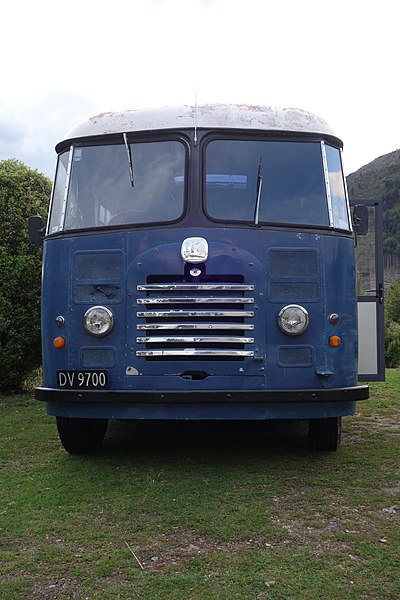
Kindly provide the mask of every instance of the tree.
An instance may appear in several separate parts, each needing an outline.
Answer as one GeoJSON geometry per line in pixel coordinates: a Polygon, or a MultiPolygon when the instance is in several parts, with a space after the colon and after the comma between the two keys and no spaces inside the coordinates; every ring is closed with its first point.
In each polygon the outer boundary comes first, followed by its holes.
{"type": "Polygon", "coordinates": [[[41,266],[42,250],[31,246],[28,237],[28,217],[37,214],[46,217],[51,189],[51,182],[45,176],[16,160],[0,161],[0,390],[20,390],[24,381],[33,369],[38,367],[41,362],[40,317],[41,282],[41,266]]]}
{"type": "Polygon", "coordinates": [[[400,207],[396,207],[391,209],[387,209],[385,207],[383,215],[383,233],[384,231],[383,240],[384,252],[390,254],[400,256],[400,207]]]}
{"type": "Polygon", "coordinates": [[[385,358],[386,366],[390,368],[395,368],[400,366],[400,281],[396,280],[392,282],[386,295],[385,306],[385,358]]]}
{"type": "Polygon", "coordinates": [[[396,321],[400,325],[400,280],[393,280],[387,292],[385,302],[385,308],[386,318],[389,320],[396,321]]]}

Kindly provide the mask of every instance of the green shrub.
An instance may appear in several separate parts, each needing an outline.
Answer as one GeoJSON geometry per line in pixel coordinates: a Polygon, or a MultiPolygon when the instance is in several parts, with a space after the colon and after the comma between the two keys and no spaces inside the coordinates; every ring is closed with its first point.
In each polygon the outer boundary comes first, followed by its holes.
{"type": "Polygon", "coordinates": [[[386,295],[385,308],[385,359],[386,367],[391,368],[395,368],[400,366],[400,281],[393,281],[386,295]]]}
{"type": "Polygon", "coordinates": [[[400,366],[400,323],[393,321],[388,321],[385,328],[385,363],[387,368],[396,368],[400,366]]]}
{"type": "Polygon", "coordinates": [[[386,319],[390,321],[394,321],[400,324],[400,281],[396,280],[391,282],[391,284],[386,294],[385,305],[385,313],[386,319]]]}
{"type": "Polygon", "coordinates": [[[24,381],[31,371],[39,366],[41,361],[40,320],[40,298],[42,249],[30,246],[28,235],[28,218],[32,215],[46,216],[51,189],[51,183],[48,178],[14,159],[0,162],[0,390],[20,390],[24,381]]]}

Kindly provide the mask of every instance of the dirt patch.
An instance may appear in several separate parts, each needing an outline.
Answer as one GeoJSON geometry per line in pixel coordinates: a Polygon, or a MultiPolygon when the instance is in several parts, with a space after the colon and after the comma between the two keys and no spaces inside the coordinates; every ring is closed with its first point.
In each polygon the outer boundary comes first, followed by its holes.
{"type": "Polygon", "coordinates": [[[90,595],[86,594],[81,582],[78,579],[69,577],[61,577],[63,578],[51,579],[45,582],[42,580],[34,582],[29,592],[29,599],[52,600],[56,600],[59,598],[80,598],[84,599],[90,595]]]}
{"type": "Polygon", "coordinates": [[[194,557],[212,554],[219,551],[234,552],[245,549],[260,548],[271,548],[282,544],[269,543],[266,539],[256,539],[236,540],[220,542],[205,536],[200,536],[193,532],[180,529],[175,527],[171,532],[163,533],[149,546],[145,548],[133,543],[128,543],[135,555],[131,558],[141,564],[144,569],[162,570],[169,566],[175,566],[179,565],[186,560],[194,557]]]}
{"type": "Polygon", "coordinates": [[[397,416],[388,416],[384,417],[377,414],[367,415],[356,414],[349,423],[351,426],[345,427],[343,432],[344,442],[345,444],[359,443],[365,433],[378,432],[390,432],[390,434],[399,435],[400,433],[399,420],[397,416]]]}
{"type": "Polygon", "coordinates": [[[373,429],[377,431],[382,430],[390,430],[400,435],[400,430],[398,418],[392,417],[385,417],[377,415],[373,415],[367,419],[366,418],[367,423],[367,427],[369,426],[373,429]]]}
{"type": "MultiPolygon", "coordinates": [[[[279,541],[270,541],[265,538],[259,538],[239,539],[221,542],[205,536],[200,536],[193,532],[175,528],[167,533],[163,533],[149,545],[145,548],[133,542],[129,542],[130,549],[133,555],[132,560],[137,563],[138,568],[160,571],[170,566],[174,567],[182,564],[185,560],[200,556],[210,555],[220,551],[233,553],[249,549],[263,549],[267,551],[291,545],[311,547],[316,556],[329,552],[335,551],[347,554],[352,559],[362,561],[356,555],[354,548],[354,541],[358,534],[362,534],[363,530],[367,525],[367,519],[363,517],[358,519],[358,529],[350,528],[349,521],[331,516],[316,515],[317,526],[309,526],[300,520],[293,520],[282,522],[278,520],[274,522],[288,533],[279,541]],[[342,537],[348,537],[348,541],[342,537]]],[[[355,527],[353,520],[351,527],[355,527]]]]}

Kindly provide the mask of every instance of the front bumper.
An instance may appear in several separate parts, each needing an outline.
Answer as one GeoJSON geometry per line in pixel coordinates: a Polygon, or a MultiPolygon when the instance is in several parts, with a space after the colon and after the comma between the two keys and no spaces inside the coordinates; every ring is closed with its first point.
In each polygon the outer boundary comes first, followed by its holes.
{"type": "Polygon", "coordinates": [[[36,399],[46,402],[46,411],[48,415],[75,418],[96,418],[120,420],[274,420],[318,419],[355,414],[356,401],[369,398],[369,389],[367,385],[348,388],[305,390],[233,391],[168,391],[164,392],[146,391],[113,391],[109,390],[97,391],[62,390],[43,388],[36,388],[36,399]]]}
{"type": "Polygon", "coordinates": [[[264,404],[310,403],[315,404],[329,402],[353,402],[369,398],[369,385],[361,385],[352,387],[328,389],[294,390],[285,390],[215,391],[205,390],[165,391],[99,390],[67,390],[39,387],[35,389],[35,398],[40,401],[55,403],[67,403],[114,404],[188,404],[192,405],[201,404],[247,404],[251,403],[264,404]]]}

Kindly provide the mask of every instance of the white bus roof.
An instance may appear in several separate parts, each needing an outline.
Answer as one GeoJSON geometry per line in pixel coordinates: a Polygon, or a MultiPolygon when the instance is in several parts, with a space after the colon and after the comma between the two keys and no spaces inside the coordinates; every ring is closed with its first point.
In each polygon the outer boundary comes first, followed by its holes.
{"type": "Polygon", "coordinates": [[[338,139],[326,121],[307,111],[295,108],[283,108],[255,105],[233,104],[204,104],[195,106],[187,105],[173,107],[171,106],[101,113],[77,124],[64,137],[63,141],[85,137],[130,132],[143,132],[157,130],[170,130],[187,128],[226,129],[242,129],[260,131],[318,134],[338,139]]]}

